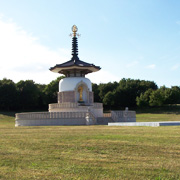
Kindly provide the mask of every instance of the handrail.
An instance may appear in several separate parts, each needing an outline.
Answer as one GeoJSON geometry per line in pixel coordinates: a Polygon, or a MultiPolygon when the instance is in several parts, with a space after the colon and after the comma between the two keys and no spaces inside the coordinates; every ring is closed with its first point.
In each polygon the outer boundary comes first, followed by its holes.
{"type": "MultiPolygon", "coordinates": [[[[49,110],[50,110],[58,108],[77,108],[81,105],[79,103],[72,103],[69,102],[65,103],[57,103],[49,104],[49,110]]],[[[103,107],[102,103],[91,103],[93,104],[88,104],[86,105],[88,106],[92,106],[94,108],[102,108],[103,107]]],[[[86,107],[86,106],[81,106],[82,108],[85,107],[86,107]]]]}
{"type": "Polygon", "coordinates": [[[29,120],[34,119],[53,119],[66,118],[70,119],[71,118],[85,118],[86,116],[86,112],[39,112],[41,113],[37,112],[33,112],[29,113],[16,113],[16,120],[25,119],[29,120]]]}
{"type": "Polygon", "coordinates": [[[88,113],[89,113],[90,118],[92,118],[93,122],[93,124],[96,124],[97,122],[97,120],[93,112],[89,109],[88,113]]]}

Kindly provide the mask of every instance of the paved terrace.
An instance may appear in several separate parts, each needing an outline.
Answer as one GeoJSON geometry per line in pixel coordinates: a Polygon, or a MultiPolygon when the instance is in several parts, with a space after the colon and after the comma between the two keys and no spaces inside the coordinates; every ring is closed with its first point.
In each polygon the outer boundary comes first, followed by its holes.
{"type": "Polygon", "coordinates": [[[108,123],[108,126],[149,126],[153,127],[164,126],[180,126],[180,121],[167,121],[165,122],[116,122],[108,123]]]}

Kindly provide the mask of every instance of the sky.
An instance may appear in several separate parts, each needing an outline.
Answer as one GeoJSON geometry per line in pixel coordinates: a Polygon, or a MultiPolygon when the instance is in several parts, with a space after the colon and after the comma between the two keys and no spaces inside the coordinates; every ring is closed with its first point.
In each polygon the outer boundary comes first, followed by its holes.
{"type": "Polygon", "coordinates": [[[34,82],[42,84],[47,84],[61,75],[49,71],[49,68],[67,61],[71,59],[71,50],[72,40],[69,34],[72,33],[71,28],[74,24],[78,26],[78,33],[82,35],[78,38],[79,58],[85,62],[92,63],[103,68],[99,71],[86,76],[94,83],[104,83],[117,81],[118,82],[123,78],[127,78],[154,81],[159,87],[164,85],[168,87],[175,86],[180,86],[180,0],[81,0],[0,0],[0,80],[4,78],[12,79],[15,83],[21,80],[34,80],[34,82]]]}

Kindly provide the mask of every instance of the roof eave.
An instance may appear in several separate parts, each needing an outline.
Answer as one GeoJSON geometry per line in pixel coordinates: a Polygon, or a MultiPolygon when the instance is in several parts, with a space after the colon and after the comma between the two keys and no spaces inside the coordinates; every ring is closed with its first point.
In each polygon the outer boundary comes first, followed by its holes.
{"type": "Polygon", "coordinates": [[[74,70],[81,70],[79,71],[84,70],[88,70],[92,72],[96,72],[100,70],[102,68],[94,66],[88,67],[82,66],[84,67],[79,66],[75,66],[65,67],[59,67],[55,66],[55,67],[50,68],[50,71],[57,73],[58,73],[63,70],[69,71],[74,70]]]}

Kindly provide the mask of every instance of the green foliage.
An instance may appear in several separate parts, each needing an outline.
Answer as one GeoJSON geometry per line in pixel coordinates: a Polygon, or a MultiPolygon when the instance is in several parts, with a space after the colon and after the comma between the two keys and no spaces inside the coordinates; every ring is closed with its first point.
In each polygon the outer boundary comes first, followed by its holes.
{"type": "Polygon", "coordinates": [[[118,83],[117,82],[113,82],[113,83],[110,82],[106,84],[99,84],[99,88],[98,86],[99,92],[99,96],[102,103],[105,96],[108,92],[113,91],[118,87],[118,83]]]}
{"type": "Polygon", "coordinates": [[[33,82],[35,81],[30,80],[22,81],[22,80],[17,83],[17,88],[19,96],[19,104],[21,109],[32,109],[34,107],[36,108],[38,106],[39,90],[35,83],[33,82]]]}
{"type": "Polygon", "coordinates": [[[164,92],[165,100],[165,104],[180,104],[180,87],[174,86],[170,88],[165,88],[164,86],[165,90],[164,92]]]}
{"type": "Polygon", "coordinates": [[[15,83],[11,80],[5,78],[2,80],[0,80],[0,109],[5,110],[11,110],[15,109],[17,98],[17,89],[15,83]]]}
{"type": "Polygon", "coordinates": [[[59,81],[64,78],[64,76],[60,76],[62,77],[59,77],[55,80],[52,81],[45,87],[43,91],[45,95],[46,101],[47,104],[52,103],[57,103],[57,96],[59,84],[59,81]]]}
{"type": "Polygon", "coordinates": [[[36,85],[38,89],[39,94],[38,99],[38,109],[41,109],[39,110],[43,109],[42,110],[47,109],[47,105],[46,98],[44,91],[44,90],[47,85],[43,84],[44,85],[40,84],[36,84],[36,85]]]}
{"type": "MultiPolygon", "coordinates": [[[[92,89],[94,93],[94,102],[103,102],[107,108],[116,108],[133,107],[140,106],[138,107],[160,106],[172,104],[180,104],[180,87],[176,86],[169,88],[163,86],[158,88],[155,82],[151,81],[128,79],[123,78],[118,82],[110,82],[106,84],[92,84],[92,89]]],[[[48,85],[37,84],[31,80],[21,81],[16,84],[11,80],[6,79],[0,80],[0,96],[1,94],[0,103],[0,110],[22,110],[47,109],[47,105],[50,103],[57,103],[57,94],[59,85],[59,81],[65,76],[60,76],[55,80],[51,81],[48,85]]]]}
{"type": "Polygon", "coordinates": [[[101,102],[101,100],[99,96],[100,90],[99,91],[99,87],[96,83],[92,83],[92,90],[94,94],[94,101],[97,102],[101,102]]]}
{"type": "Polygon", "coordinates": [[[113,106],[115,103],[115,93],[110,91],[107,93],[106,93],[105,97],[103,99],[103,103],[104,105],[113,106]]]}
{"type": "Polygon", "coordinates": [[[106,105],[120,107],[135,107],[136,105],[136,98],[142,93],[143,93],[149,89],[157,89],[157,85],[154,82],[150,81],[127,79],[121,79],[119,83],[115,82],[114,83],[102,84],[99,85],[100,91],[99,95],[102,100],[102,102],[106,104],[106,105]],[[107,97],[109,96],[111,95],[111,102],[110,100],[108,104],[107,101],[108,103],[107,97]],[[114,93],[112,94],[108,94],[108,96],[105,95],[110,92],[114,93]]]}
{"type": "Polygon", "coordinates": [[[142,107],[148,107],[149,105],[150,96],[153,90],[151,89],[149,89],[143,93],[141,93],[139,97],[137,96],[136,98],[137,106],[142,107]]]}
{"type": "Polygon", "coordinates": [[[163,105],[165,101],[164,90],[162,92],[162,89],[158,89],[158,90],[152,92],[149,98],[150,98],[149,103],[150,106],[162,106],[163,105]]]}
{"type": "Polygon", "coordinates": [[[36,108],[41,109],[47,109],[47,105],[50,103],[57,102],[57,98],[58,86],[59,80],[63,78],[62,76],[46,85],[38,84],[31,80],[22,81],[24,80],[22,80],[15,84],[12,80],[6,79],[0,80],[0,110],[8,110],[6,111],[13,110],[35,110],[36,108]]]}
{"type": "Polygon", "coordinates": [[[150,89],[145,92],[146,93],[141,93],[139,97],[138,95],[136,98],[137,106],[142,107],[146,107],[150,106],[155,107],[166,105],[173,104],[179,104],[180,102],[180,87],[176,86],[174,86],[170,88],[168,88],[164,86],[163,86],[158,89],[154,90],[150,89]]]}
{"type": "Polygon", "coordinates": [[[157,89],[157,85],[153,82],[149,81],[143,81],[145,80],[139,81],[141,80],[126,79],[122,79],[119,84],[120,84],[119,88],[122,93],[121,97],[123,97],[123,103],[127,104],[125,105],[131,107],[135,107],[136,105],[136,97],[140,96],[141,93],[143,93],[149,89],[157,89]]]}

